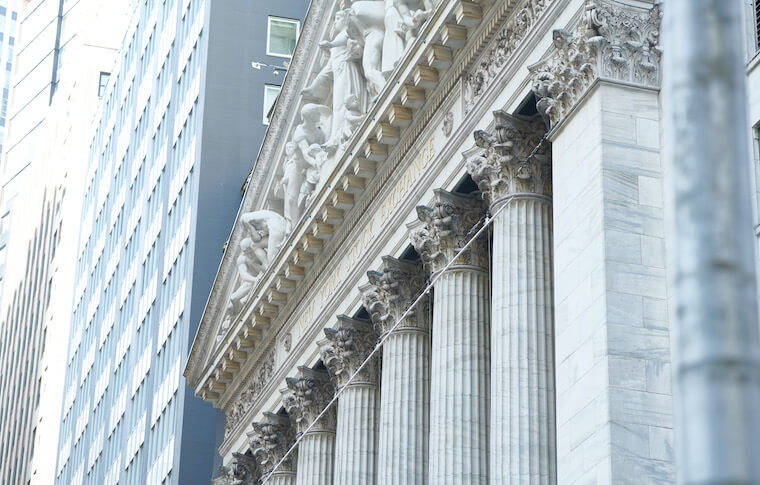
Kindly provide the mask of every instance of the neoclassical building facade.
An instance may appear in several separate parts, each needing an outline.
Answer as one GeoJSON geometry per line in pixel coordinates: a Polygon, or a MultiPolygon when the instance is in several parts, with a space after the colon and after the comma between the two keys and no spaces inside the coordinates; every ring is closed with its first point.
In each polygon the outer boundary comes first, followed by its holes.
{"type": "Polygon", "coordinates": [[[660,7],[644,0],[313,0],[267,134],[246,186],[242,204],[184,372],[191,388],[226,414],[221,483],[323,484],[672,483],[675,479],[660,127],[660,7]]]}

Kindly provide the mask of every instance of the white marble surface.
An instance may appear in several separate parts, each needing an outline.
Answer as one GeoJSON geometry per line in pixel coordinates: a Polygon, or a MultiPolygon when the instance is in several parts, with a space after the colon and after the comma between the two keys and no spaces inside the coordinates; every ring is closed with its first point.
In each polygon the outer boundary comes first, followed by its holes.
{"type": "Polygon", "coordinates": [[[382,384],[380,414],[378,473],[378,484],[383,485],[423,485],[428,483],[429,418],[430,404],[430,332],[415,328],[401,328],[390,335],[383,346],[382,384]]]}
{"type": "Polygon", "coordinates": [[[305,434],[299,445],[298,454],[297,472],[296,485],[332,485],[334,474],[335,442],[335,432],[323,430],[311,431],[305,434]]]}
{"type": "Polygon", "coordinates": [[[296,472],[281,472],[279,473],[275,473],[270,477],[266,483],[268,485],[296,485],[296,472]]]}
{"type": "Polygon", "coordinates": [[[376,482],[378,416],[379,406],[379,391],[377,385],[361,383],[354,385],[349,385],[338,398],[335,456],[335,463],[334,484],[339,485],[370,485],[376,482]]]}
{"type": "Polygon", "coordinates": [[[601,83],[558,132],[553,144],[557,421],[558,483],[671,483],[675,480],[672,451],[672,405],[670,377],[670,344],[668,327],[662,198],[662,170],[658,145],[659,106],[657,92],[601,83]]]}
{"type": "Polygon", "coordinates": [[[510,200],[494,220],[492,257],[491,376],[490,483],[556,484],[555,405],[553,323],[551,204],[545,197],[524,196],[510,200]]]}
{"type": "Polygon", "coordinates": [[[489,386],[489,319],[488,276],[484,270],[453,266],[434,285],[432,364],[431,370],[430,451],[429,479],[431,484],[488,484],[489,386]]]}

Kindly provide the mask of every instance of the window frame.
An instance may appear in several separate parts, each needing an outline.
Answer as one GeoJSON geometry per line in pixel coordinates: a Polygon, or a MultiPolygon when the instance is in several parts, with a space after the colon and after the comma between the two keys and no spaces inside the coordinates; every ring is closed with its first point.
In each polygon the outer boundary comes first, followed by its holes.
{"type": "Polygon", "coordinates": [[[98,96],[100,100],[106,92],[110,81],[111,74],[110,72],[100,71],[99,73],[98,96]],[[106,83],[102,84],[103,76],[107,76],[106,83]]]}
{"type": "Polygon", "coordinates": [[[270,84],[264,84],[264,93],[263,102],[264,100],[262,111],[263,111],[262,116],[262,121],[265,126],[267,126],[270,124],[270,120],[268,119],[267,115],[276,101],[279,94],[281,92],[282,86],[270,84]],[[276,89],[276,93],[275,98],[271,106],[267,109],[266,103],[266,99],[267,93],[271,89],[276,89]]]}
{"type": "Polygon", "coordinates": [[[295,39],[297,44],[298,39],[300,36],[300,20],[283,17],[273,16],[267,16],[267,28],[266,51],[266,55],[276,57],[284,58],[288,59],[292,58],[292,54],[288,55],[277,53],[272,52],[270,44],[271,38],[271,31],[272,21],[276,21],[290,23],[294,23],[296,26],[296,37],[295,39]]]}

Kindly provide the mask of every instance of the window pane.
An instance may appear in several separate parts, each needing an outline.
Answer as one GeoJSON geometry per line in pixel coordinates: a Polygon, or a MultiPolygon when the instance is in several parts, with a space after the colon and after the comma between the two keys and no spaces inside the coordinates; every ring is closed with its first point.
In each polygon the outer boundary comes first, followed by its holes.
{"type": "Polygon", "coordinates": [[[269,124],[270,120],[269,113],[280,91],[280,87],[276,86],[271,86],[267,85],[265,88],[264,98],[263,115],[263,120],[264,124],[269,124]]]}
{"type": "Polygon", "coordinates": [[[297,37],[297,32],[298,26],[297,22],[284,20],[270,19],[269,28],[269,54],[291,56],[295,48],[297,37]]]}

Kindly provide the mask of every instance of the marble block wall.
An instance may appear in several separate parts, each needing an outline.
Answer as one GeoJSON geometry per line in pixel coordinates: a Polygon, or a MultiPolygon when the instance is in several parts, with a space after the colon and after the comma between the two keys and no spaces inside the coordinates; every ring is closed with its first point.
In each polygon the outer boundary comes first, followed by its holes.
{"type": "Polygon", "coordinates": [[[557,447],[558,483],[673,483],[675,476],[673,461],[671,378],[665,263],[663,206],[658,93],[651,91],[603,82],[597,84],[555,134],[552,148],[553,168],[556,334],[557,447]]]}

